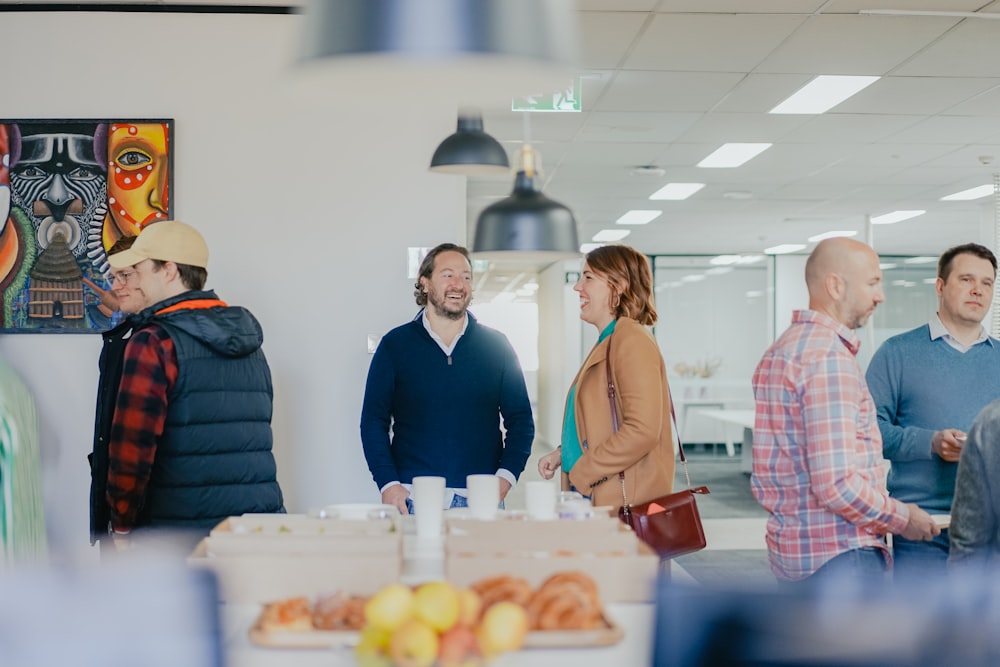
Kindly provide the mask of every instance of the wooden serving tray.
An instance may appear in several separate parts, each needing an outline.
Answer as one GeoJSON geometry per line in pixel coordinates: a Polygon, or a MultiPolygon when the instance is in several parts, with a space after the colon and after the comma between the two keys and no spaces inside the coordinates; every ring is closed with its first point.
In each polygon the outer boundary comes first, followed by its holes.
{"type": "MultiPolygon", "coordinates": [[[[338,648],[351,648],[359,642],[360,631],[307,630],[303,631],[271,631],[261,628],[258,621],[249,629],[249,638],[252,643],[261,646],[275,648],[327,649],[338,648]]],[[[619,643],[624,636],[624,630],[604,616],[604,627],[586,630],[529,631],[526,636],[523,648],[568,648],[609,646],[619,643]]]]}

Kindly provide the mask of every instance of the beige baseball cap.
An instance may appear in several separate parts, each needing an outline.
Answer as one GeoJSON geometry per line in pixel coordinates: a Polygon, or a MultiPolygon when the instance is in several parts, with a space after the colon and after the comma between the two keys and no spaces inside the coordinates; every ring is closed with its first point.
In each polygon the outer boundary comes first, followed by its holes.
{"type": "Polygon", "coordinates": [[[192,226],[179,221],[169,220],[151,223],[140,232],[131,248],[110,256],[108,260],[112,268],[121,269],[129,267],[148,259],[173,262],[207,269],[208,255],[207,245],[201,234],[192,226]]]}

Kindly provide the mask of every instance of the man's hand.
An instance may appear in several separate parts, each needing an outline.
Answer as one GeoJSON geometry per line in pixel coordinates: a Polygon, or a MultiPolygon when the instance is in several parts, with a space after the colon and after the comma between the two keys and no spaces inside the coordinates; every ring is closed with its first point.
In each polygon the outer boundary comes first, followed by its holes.
{"type": "Polygon", "coordinates": [[[503,501],[510,490],[511,490],[512,486],[509,481],[502,477],[498,475],[499,485],[499,501],[503,501]]]}
{"type": "Polygon", "coordinates": [[[909,521],[906,527],[900,535],[907,539],[917,541],[928,541],[940,534],[940,529],[935,522],[932,516],[925,511],[914,504],[908,502],[909,514],[909,521]]]}
{"type": "Polygon", "coordinates": [[[961,452],[965,442],[966,435],[963,431],[956,429],[946,429],[935,432],[932,438],[932,452],[945,461],[950,462],[956,462],[960,459],[961,452]]]}
{"type": "Polygon", "coordinates": [[[540,476],[545,480],[550,480],[561,467],[561,450],[558,449],[540,458],[537,465],[540,476]]]}
{"type": "Polygon", "coordinates": [[[406,504],[406,500],[411,495],[402,484],[393,484],[382,493],[382,503],[388,505],[393,505],[397,507],[403,515],[408,514],[408,510],[406,504]]]}

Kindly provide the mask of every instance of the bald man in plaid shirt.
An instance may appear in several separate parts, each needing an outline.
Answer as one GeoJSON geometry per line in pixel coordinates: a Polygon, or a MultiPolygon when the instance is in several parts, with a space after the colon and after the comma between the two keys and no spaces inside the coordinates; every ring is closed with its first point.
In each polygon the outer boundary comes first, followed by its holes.
{"type": "Polygon", "coordinates": [[[875,407],[856,357],[861,341],[853,330],[862,327],[884,298],[878,256],[869,246],[844,237],[821,241],[805,263],[810,309],[795,311],[791,325],[764,355],[753,376],[756,411],[754,434],[752,489],[757,501],[770,512],[766,535],[771,567],[779,582],[815,581],[840,574],[882,580],[892,563],[885,537],[890,532],[914,540],[929,540],[941,532],[930,515],[914,504],[904,504],[888,495],[885,482],[886,471],[875,407]]]}

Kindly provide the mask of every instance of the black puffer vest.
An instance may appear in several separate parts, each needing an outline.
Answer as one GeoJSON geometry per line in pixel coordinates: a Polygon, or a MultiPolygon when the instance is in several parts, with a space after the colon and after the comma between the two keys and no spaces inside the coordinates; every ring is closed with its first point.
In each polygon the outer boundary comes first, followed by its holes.
{"type": "Polygon", "coordinates": [[[277,480],[270,425],[273,393],[269,368],[261,347],[262,333],[258,322],[246,309],[226,306],[211,292],[190,292],[155,305],[147,321],[165,328],[176,348],[179,375],[168,396],[167,420],[158,446],[145,500],[137,525],[180,528],[209,529],[228,516],[251,512],[284,512],[282,496],[277,480]]]}

